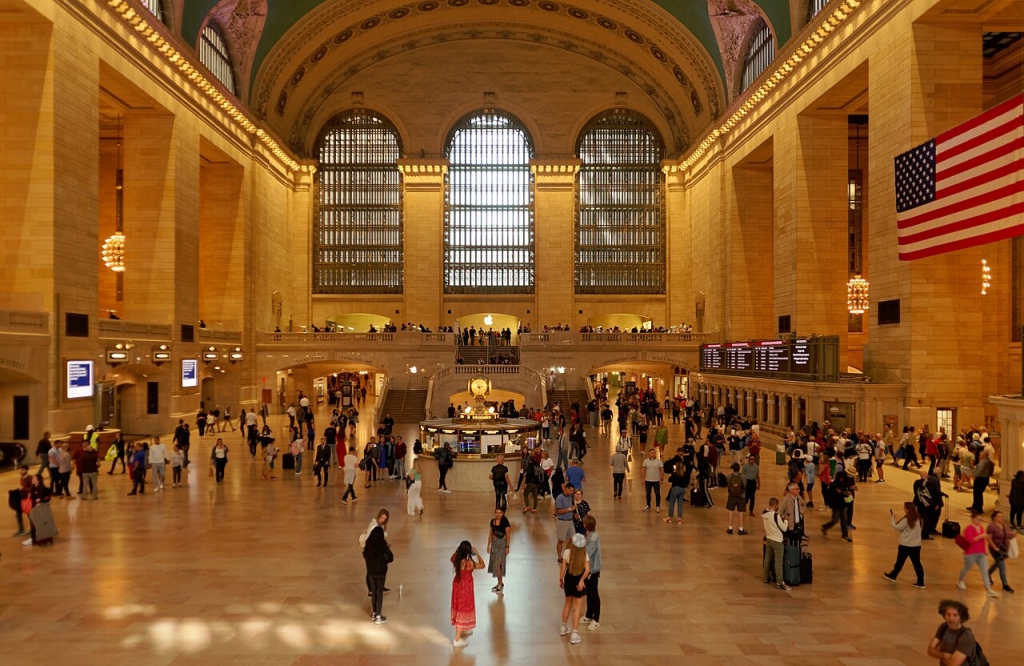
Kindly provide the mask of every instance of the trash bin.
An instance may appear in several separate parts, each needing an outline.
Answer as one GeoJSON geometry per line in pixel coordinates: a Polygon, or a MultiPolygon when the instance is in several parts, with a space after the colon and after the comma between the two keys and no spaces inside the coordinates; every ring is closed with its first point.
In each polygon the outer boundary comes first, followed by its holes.
{"type": "Polygon", "coordinates": [[[775,461],[776,465],[783,466],[786,464],[786,460],[785,447],[779,444],[776,448],[776,457],[775,461]]]}

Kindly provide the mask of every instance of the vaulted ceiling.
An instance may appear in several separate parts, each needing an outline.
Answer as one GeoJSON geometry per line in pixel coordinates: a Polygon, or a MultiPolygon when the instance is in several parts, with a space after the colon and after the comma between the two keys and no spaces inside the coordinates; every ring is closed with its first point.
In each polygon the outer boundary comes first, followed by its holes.
{"type": "MultiPolygon", "coordinates": [[[[680,153],[725,110],[733,90],[741,42],[748,26],[760,15],[770,24],[780,45],[792,35],[791,5],[799,0],[574,0],[570,3],[552,0],[179,0],[181,38],[194,46],[206,21],[217,21],[228,40],[239,79],[239,96],[300,155],[309,155],[317,133],[331,115],[352,105],[353,95],[377,95],[370,104],[379,109],[398,106],[401,92],[414,99],[418,88],[457,98],[463,93],[479,96],[481,90],[496,91],[500,99],[524,99],[532,93],[567,96],[566,104],[547,103],[546,114],[599,107],[602,95],[627,92],[631,105],[646,113],[662,128],[671,153],[680,153]]],[[[570,139],[567,132],[541,129],[561,148],[570,139]]],[[[436,153],[436,141],[425,136],[411,145],[436,153]]],[[[453,99],[454,105],[471,103],[453,99]]]]}

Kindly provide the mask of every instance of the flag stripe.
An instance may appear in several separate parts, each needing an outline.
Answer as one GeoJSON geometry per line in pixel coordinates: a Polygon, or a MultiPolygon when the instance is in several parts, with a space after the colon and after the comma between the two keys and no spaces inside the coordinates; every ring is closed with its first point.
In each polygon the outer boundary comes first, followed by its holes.
{"type": "Polygon", "coordinates": [[[912,234],[903,235],[899,238],[901,243],[910,244],[932,239],[986,224],[1014,215],[1024,214],[1024,202],[1018,197],[1009,204],[966,219],[958,220],[942,226],[912,234]]]}
{"type": "Polygon", "coordinates": [[[957,138],[970,134],[972,130],[976,129],[1007,113],[1019,115],[1024,104],[1024,96],[1018,95],[1009,100],[969,120],[939,134],[935,140],[942,142],[955,142],[962,139],[957,138]]]}
{"type": "Polygon", "coordinates": [[[967,211],[979,205],[990,202],[1019,193],[1024,191],[1024,182],[1014,175],[1009,183],[983,193],[972,192],[967,196],[951,203],[944,199],[935,202],[945,204],[928,212],[913,217],[899,220],[897,225],[899,230],[911,229],[922,224],[967,211]]]}
{"type": "MultiPolygon", "coordinates": [[[[937,194],[952,185],[974,177],[979,174],[984,174],[994,166],[983,162],[974,162],[969,169],[963,170],[952,176],[947,176],[945,171],[940,171],[937,180],[936,188],[937,194]]],[[[990,144],[962,156],[963,160],[973,160],[975,156],[990,156],[996,153],[995,149],[1001,146],[997,142],[994,146],[990,144]]],[[[1024,148],[1024,126],[1023,124],[1016,137],[1012,139],[1003,139],[1007,144],[1019,150],[1024,148]]]]}
{"type": "Polygon", "coordinates": [[[944,243],[927,245],[919,249],[905,251],[901,249],[898,259],[907,261],[937,255],[956,250],[968,248],[1008,239],[1024,234],[1024,223],[1015,226],[1006,228],[998,228],[989,232],[954,240],[944,243]]]}
{"type": "Polygon", "coordinates": [[[945,167],[942,163],[990,142],[1014,131],[1021,127],[1020,117],[1012,117],[1007,120],[978,135],[969,137],[966,141],[951,145],[945,142],[937,143],[936,163],[945,171],[945,167]]]}
{"type": "MultiPolygon", "coordinates": [[[[986,164],[1020,149],[1024,144],[1024,138],[1018,136],[1015,140],[992,147],[985,152],[963,160],[957,164],[948,167],[940,165],[937,169],[936,182],[940,183],[944,180],[961,174],[969,170],[986,164]]],[[[1020,120],[1018,120],[1018,129],[1020,129],[1020,120]]]]}

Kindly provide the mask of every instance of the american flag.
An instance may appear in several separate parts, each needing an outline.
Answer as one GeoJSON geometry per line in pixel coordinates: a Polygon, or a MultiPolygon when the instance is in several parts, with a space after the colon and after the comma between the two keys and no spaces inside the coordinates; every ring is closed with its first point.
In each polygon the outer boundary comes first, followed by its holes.
{"type": "Polygon", "coordinates": [[[899,259],[908,261],[1024,235],[1024,97],[1019,95],[895,158],[899,259]]]}

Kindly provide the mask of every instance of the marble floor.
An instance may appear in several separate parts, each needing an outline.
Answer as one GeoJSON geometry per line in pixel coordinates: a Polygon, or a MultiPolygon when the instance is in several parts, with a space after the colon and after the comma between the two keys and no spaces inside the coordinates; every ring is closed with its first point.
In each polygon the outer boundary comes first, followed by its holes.
{"type": "MultiPolygon", "coordinates": [[[[475,574],[478,625],[465,649],[452,650],[449,617],[451,570],[448,558],[460,540],[469,539],[483,550],[493,500],[489,493],[424,494],[425,515],[407,517],[403,486],[385,481],[358,491],[359,501],[341,506],[340,474],[332,474],[328,488],[317,488],[312,474],[282,473],[276,482],[262,481],[237,432],[223,435],[232,449],[225,484],[216,487],[203,464],[213,441],[209,436],[193,448],[194,469],[184,488],[129,498],[127,476],[100,474],[100,501],[52,501],[61,534],[53,548],[28,548],[10,536],[0,543],[0,665],[72,663],[79,666],[234,664],[250,666],[501,664],[715,664],[890,666],[932,663],[924,649],[938,624],[937,603],[942,598],[961,599],[971,608],[971,626],[993,664],[1021,663],[1024,584],[1018,561],[1010,562],[1010,576],[1022,592],[986,600],[977,572],[971,572],[966,592],[955,587],[961,552],[950,539],[925,542],[926,590],[914,590],[909,569],[894,586],[880,576],[894,560],[897,540],[888,523],[888,510],[909,497],[913,474],[888,467],[886,485],[866,484],[857,497],[854,544],[841,542],[837,529],[824,539],[817,529],[827,514],[812,511],[808,532],[815,565],[814,583],[787,593],[761,583],[761,527],[757,523],[750,537],[727,536],[723,490],[715,490],[718,509],[685,511],[685,525],[665,525],[665,513],[643,513],[642,483],[634,469],[624,501],[612,501],[609,460],[614,441],[592,430],[586,489],[603,541],[602,624],[575,646],[557,634],[563,596],[558,586],[553,521],[548,510],[525,516],[512,508],[513,540],[504,595],[491,594],[492,580],[483,570],[475,574]],[[395,554],[384,602],[385,625],[371,623],[357,535],[381,506],[392,511],[388,537],[395,554]]],[[[782,467],[764,465],[759,509],[783,489],[782,467]]],[[[954,495],[952,515],[966,525],[967,495],[954,495]]],[[[13,487],[14,473],[0,474],[1,487],[13,487]]],[[[397,427],[411,442],[414,426],[397,427]]],[[[673,447],[682,434],[672,425],[673,447]]]]}

